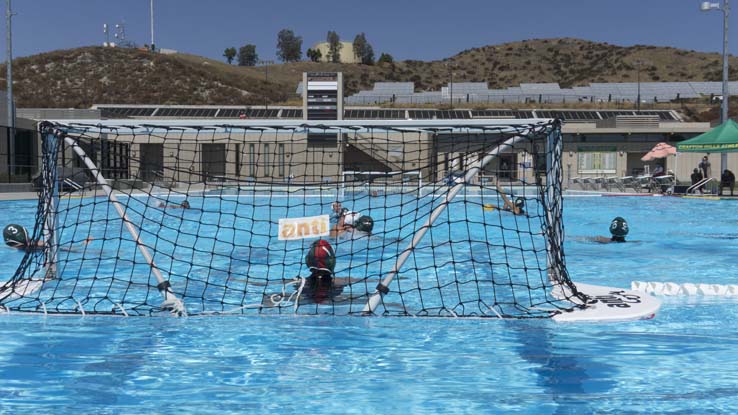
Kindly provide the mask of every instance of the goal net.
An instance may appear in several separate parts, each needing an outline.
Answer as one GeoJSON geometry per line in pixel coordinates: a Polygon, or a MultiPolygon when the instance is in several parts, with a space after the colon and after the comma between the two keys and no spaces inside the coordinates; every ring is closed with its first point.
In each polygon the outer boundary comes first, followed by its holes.
{"type": "Polygon", "coordinates": [[[399,194],[417,192],[420,196],[423,188],[422,172],[418,171],[350,171],[342,171],[342,177],[341,196],[345,196],[346,193],[359,193],[363,192],[373,196],[390,193],[399,194]]]}
{"type": "Polygon", "coordinates": [[[0,287],[0,304],[8,311],[135,315],[178,314],[372,314],[426,316],[552,317],[583,306],[586,300],[568,278],[563,251],[561,137],[559,122],[547,120],[378,121],[313,124],[248,120],[227,125],[193,120],[174,123],[101,120],[97,122],[47,122],[40,125],[43,154],[43,170],[35,223],[27,224],[33,249],[29,249],[12,277],[0,287]]]}

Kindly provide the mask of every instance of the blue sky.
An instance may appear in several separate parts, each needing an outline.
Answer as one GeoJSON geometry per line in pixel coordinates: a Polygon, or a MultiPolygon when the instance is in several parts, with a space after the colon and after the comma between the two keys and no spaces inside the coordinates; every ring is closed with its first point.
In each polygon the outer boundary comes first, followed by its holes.
{"type": "MultiPolygon", "coordinates": [[[[261,59],[274,59],[277,32],[286,27],[303,37],[303,52],[315,43],[324,40],[328,30],[335,30],[343,40],[351,41],[357,33],[364,32],[376,53],[387,52],[397,59],[435,60],[450,56],[468,48],[534,38],[573,37],[622,45],[646,44],[714,52],[722,51],[722,14],[718,11],[700,12],[698,0],[456,0],[452,1],[418,0],[311,0],[155,0],[155,33],[157,46],[219,59],[226,47],[254,43],[261,59]]],[[[13,41],[14,57],[25,56],[52,50],[100,44],[104,41],[102,26],[125,22],[128,39],[140,44],[149,43],[149,0],[14,0],[13,41]]],[[[738,54],[738,26],[733,24],[738,8],[737,3],[731,16],[730,54],[738,54]]],[[[0,39],[0,60],[5,60],[6,41],[0,39]]],[[[2,18],[1,39],[5,38],[6,20],[2,18]]],[[[2,0],[3,17],[6,5],[2,0]]]]}

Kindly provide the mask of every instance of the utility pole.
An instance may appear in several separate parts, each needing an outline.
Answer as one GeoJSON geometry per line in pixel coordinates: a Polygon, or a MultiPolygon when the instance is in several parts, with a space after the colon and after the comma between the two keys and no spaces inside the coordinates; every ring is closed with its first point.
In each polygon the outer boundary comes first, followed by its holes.
{"type": "MultiPolygon", "coordinates": [[[[259,59],[258,64],[263,65],[265,68],[265,83],[268,84],[268,69],[269,65],[275,64],[273,60],[260,60],[259,59]]],[[[269,110],[268,109],[268,99],[266,95],[264,95],[265,104],[265,109],[269,110]]]]}
{"type": "Polygon", "coordinates": [[[640,113],[641,106],[641,102],[640,73],[642,61],[640,60],[636,60],[637,68],[637,112],[640,113]]]}

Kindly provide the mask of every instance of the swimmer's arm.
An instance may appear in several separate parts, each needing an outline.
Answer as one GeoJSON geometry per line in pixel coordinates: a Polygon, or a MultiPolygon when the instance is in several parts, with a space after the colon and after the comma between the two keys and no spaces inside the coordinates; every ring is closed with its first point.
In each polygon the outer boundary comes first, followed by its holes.
{"type": "MultiPolygon", "coordinates": [[[[61,246],[59,249],[63,251],[74,252],[75,252],[75,250],[74,246],[61,246]]],[[[86,246],[93,241],[94,241],[94,237],[90,236],[89,235],[86,239],[81,242],[84,246],[86,246]]],[[[39,247],[44,247],[46,246],[44,241],[39,240],[37,243],[39,247]]]]}
{"type": "Polygon", "coordinates": [[[604,244],[613,242],[612,241],[612,239],[607,237],[601,236],[598,236],[594,237],[585,237],[584,240],[591,242],[600,243],[604,244]]]}
{"type": "Polygon", "coordinates": [[[503,205],[503,209],[508,209],[512,211],[517,214],[517,212],[515,212],[516,208],[510,201],[507,197],[505,193],[500,186],[498,182],[497,184],[497,189],[499,194],[502,198],[504,203],[503,205]]]}
{"type": "Polygon", "coordinates": [[[345,231],[345,222],[344,224],[345,215],[341,214],[335,226],[331,229],[330,234],[331,237],[336,237],[345,231]]]}

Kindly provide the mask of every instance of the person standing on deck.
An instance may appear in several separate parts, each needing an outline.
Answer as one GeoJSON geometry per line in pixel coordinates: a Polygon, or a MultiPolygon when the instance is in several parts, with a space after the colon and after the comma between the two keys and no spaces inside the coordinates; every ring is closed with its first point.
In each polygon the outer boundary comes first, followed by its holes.
{"type": "Polygon", "coordinates": [[[704,156],[698,167],[701,171],[703,176],[703,178],[710,178],[711,176],[711,164],[709,161],[708,156],[704,156]]]}

